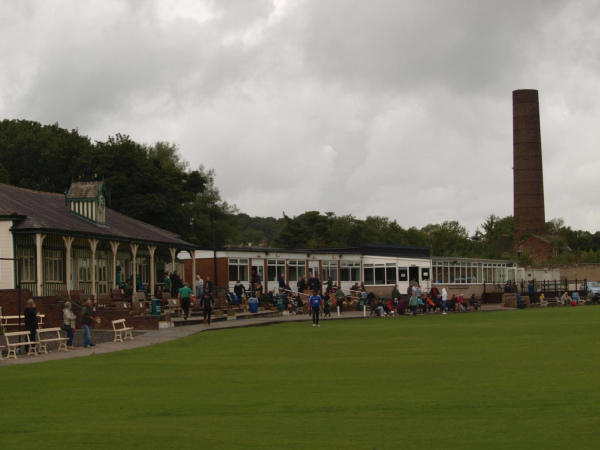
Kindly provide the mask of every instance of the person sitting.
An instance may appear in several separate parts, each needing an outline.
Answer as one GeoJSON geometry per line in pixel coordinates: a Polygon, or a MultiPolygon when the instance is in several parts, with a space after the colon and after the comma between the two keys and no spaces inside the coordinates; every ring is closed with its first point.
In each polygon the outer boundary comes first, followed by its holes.
{"type": "Polygon", "coordinates": [[[425,314],[427,311],[427,306],[426,304],[421,297],[417,296],[418,302],[418,306],[421,312],[421,314],[425,314]]]}
{"type": "Polygon", "coordinates": [[[571,304],[572,298],[567,294],[569,293],[565,291],[560,300],[562,300],[561,301],[563,305],[567,305],[571,304]]]}
{"type": "Polygon", "coordinates": [[[542,307],[546,307],[548,306],[548,302],[545,298],[545,296],[542,292],[539,297],[540,305],[542,307]]]}
{"type": "Polygon", "coordinates": [[[405,314],[407,307],[407,302],[406,300],[401,298],[401,299],[398,300],[398,314],[401,315],[405,315],[405,314]]]}
{"type": "Polygon", "coordinates": [[[268,302],[271,304],[277,304],[276,298],[274,292],[274,290],[270,291],[269,290],[267,296],[268,298],[268,302]]]}
{"type": "Polygon", "coordinates": [[[574,292],[572,296],[571,305],[572,306],[578,306],[579,302],[579,294],[576,292],[574,292]]]}
{"type": "Polygon", "coordinates": [[[460,312],[467,312],[466,304],[465,303],[464,298],[461,293],[461,295],[457,296],[456,301],[457,299],[457,304],[460,312]]]}
{"type": "Polygon", "coordinates": [[[452,311],[457,311],[457,299],[456,294],[452,294],[452,296],[450,300],[449,301],[449,309],[452,311]]]}
{"type": "Polygon", "coordinates": [[[434,301],[431,297],[432,296],[428,296],[427,301],[426,299],[428,311],[429,312],[433,311],[435,314],[436,310],[437,307],[434,301]]]}
{"type": "Polygon", "coordinates": [[[391,311],[392,312],[387,303],[387,302],[383,301],[385,302],[380,302],[380,307],[381,305],[386,316],[387,315],[391,315],[391,311]]]}
{"type": "Polygon", "coordinates": [[[477,311],[479,307],[479,303],[477,301],[475,294],[472,294],[471,298],[470,299],[470,306],[476,311],[477,311]]]}

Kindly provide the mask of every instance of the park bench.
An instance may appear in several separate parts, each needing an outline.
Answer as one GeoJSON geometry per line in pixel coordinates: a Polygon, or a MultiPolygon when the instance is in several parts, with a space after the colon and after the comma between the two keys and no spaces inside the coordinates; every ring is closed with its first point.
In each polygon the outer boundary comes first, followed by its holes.
{"type": "MultiPolygon", "coordinates": [[[[0,330],[5,333],[9,327],[17,327],[25,324],[21,321],[24,317],[23,315],[17,316],[19,315],[12,315],[10,316],[0,316],[0,330]]],[[[38,322],[38,327],[41,328],[43,327],[44,323],[45,314],[37,314],[38,322]]]]}
{"type": "Polygon", "coordinates": [[[131,310],[131,308],[127,302],[123,301],[117,301],[113,304],[115,304],[115,309],[118,311],[131,310]]]}
{"type": "Polygon", "coordinates": [[[18,347],[25,345],[29,345],[28,355],[33,354],[37,356],[38,355],[36,347],[40,342],[30,340],[30,331],[18,331],[16,332],[8,332],[4,333],[8,350],[7,358],[13,358],[17,359],[17,355],[16,351],[18,347]],[[26,338],[23,342],[11,342],[10,337],[20,337],[22,336],[26,338]]]}
{"type": "Polygon", "coordinates": [[[56,327],[57,328],[37,329],[37,339],[39,343],[39,353],[43,352],[48,355],[47,344],[50,342],[58,342],[59,344],[58,351],[64,350],[68,352],[66,343],[68,340],[68,338],[61,337],[60,332],[62,328],[56,327]],[[41,337],[49,333],[55,334],[53,336],[46,338],[41,337]]]}
{"type": "Polygon", "coordinates": [[[123,338],[128,339],[128,338],[133,340],[132,331],[135,329],[132,327],[127,327],[125,323],[125,319],[112,320],[113,329],[115,334],[114,342],[118,341],[123,342],[123,338]]]}
{"type": "Polygon", "coordinates": [[[168,305],[164,307],[165,312],[173,313],[177,313],[178,317],[181,317],[181,313],[182,311],[178,300],[173,298],[169,298],[167,304],[168,305]]]}

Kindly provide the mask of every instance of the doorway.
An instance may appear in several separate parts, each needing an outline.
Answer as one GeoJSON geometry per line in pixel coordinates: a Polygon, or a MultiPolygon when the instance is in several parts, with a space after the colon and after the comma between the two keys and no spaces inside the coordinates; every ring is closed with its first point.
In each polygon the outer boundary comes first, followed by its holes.
{"type": "Polygon", "coordinates": [[[410,282],[415,281],[418,283],[420,282],[419,273],[419,267],[409,267],[409,280],[410,282]]]}

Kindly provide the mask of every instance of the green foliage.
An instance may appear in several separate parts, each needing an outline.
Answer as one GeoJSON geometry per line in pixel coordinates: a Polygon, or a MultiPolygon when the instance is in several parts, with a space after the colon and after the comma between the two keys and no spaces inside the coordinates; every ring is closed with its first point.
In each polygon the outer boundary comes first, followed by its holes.
{"type": "Polygon", "coordinates": [[[4,450],[37,448],[72,448],[107,449],[117,448],[162,449],[449,449],[471,450],[492,449],[592,449],[598,447],[600,348],[597,343],[600,306],[573,308],[543,308],[508,312],[459,314],[356,320],[324,320],[318,329],[306,322],[209,332],[143,348],[81,357],[90,350],[76,349],[76,358],[10,366],[0,361],[0,384],[3,390],[2,446],[4,450]],[[72,423],[81,416],[81,427],[72,423]]]}

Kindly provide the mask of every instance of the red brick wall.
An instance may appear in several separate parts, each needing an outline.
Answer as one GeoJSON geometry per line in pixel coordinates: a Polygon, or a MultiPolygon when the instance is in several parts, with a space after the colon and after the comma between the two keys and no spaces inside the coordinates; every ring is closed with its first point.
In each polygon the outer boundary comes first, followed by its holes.
{"type": "MultiPolygon", "coordinates": [[[[132,326],[138,330],[158,329],[159,317],[147,316],[133,316],[127,311],[106,310],[97,308],[96,315],[101,318],[101,325],[94,325],[94,328],[112,330],[112,320],[125,319],[128,326],[132,326]]],[[[38,314],[45,314],[44,328],[60,327],[63,322],[63,304],[62,300],[55,297],[33,297],[35,301],[38,314]]],[[[18,315],[18,290],[14,290],[0,290],[0,303],[3,315],[18,315]]],[[[25,307],[28,299],[32,298],[30,290],[22,290],[21,313],[25,307]]],[[[81,328],[81,309],[75,306],[73,309],[77,317],[77,328],[81,328]]]]}
{"type": "MultiPolygon", "coordinates": [[[[214,263],[212,258],[210,259],[196,259],[196,274],[201,276],[206,283],[206,277],[209,276],[213,282],[215,281],[214,270],[214,263]]],[[[228,258],[217,258],[217,286],[224,286],[228,284],[229,269],[228,264],[228,258]]],[[[185,273],[188,278],[187,282],[193,285],[192,274],[192,260],[184,260],[185,273]]]]}
{"type": "Polygon", "coordinates": [[[535,262],[541,262],[545,261],[549,259],[553,256],[554,250],[552,244],[545,242],[534,236],[531,236],[523,241],[521,244],[524,251],[529,253],[535,262]]]}

